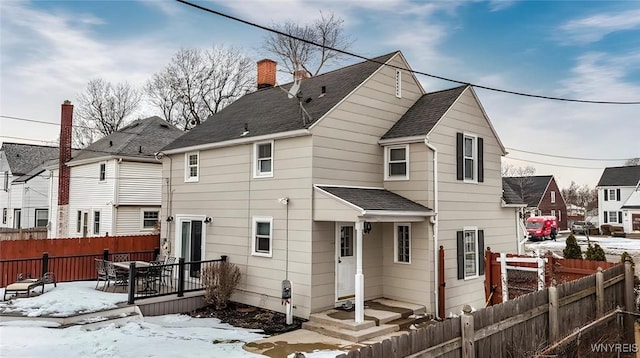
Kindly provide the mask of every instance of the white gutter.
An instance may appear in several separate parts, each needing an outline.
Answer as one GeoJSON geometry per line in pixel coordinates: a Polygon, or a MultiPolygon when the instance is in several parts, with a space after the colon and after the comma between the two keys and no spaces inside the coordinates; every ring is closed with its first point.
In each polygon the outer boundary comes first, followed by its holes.
{"type": "Polygon", "coordinates": [[[434,206],[433,208],[434,214],[431,218],[431,222],[433,225],[433,235],[434,247],[433,251],[434,255],[434,310],[436,318],[440,318],[439,305],[439,272],[438,268],[439,264],[438,259],[439,259],[438,250],[439,250],[438,243],[438,170],[438,164],[437,149],[429,143],[428,137],[423,140],[425,144],[433,153],[433,176],[434,206]]]}

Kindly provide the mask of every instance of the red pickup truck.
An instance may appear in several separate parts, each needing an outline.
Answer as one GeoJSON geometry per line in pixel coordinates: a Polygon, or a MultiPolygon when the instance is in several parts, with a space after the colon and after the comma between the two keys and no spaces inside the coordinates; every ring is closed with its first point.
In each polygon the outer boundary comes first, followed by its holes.
{"type": "Polygon", "coordinates": [[[529,239],[533,241],[538,240],[543,240],[550,239],[555,240],[557,235],[558,228],[558,224],[556,216],[535,216],[527,218],[526,223],[526,228],[528,233],[529,239]]]}

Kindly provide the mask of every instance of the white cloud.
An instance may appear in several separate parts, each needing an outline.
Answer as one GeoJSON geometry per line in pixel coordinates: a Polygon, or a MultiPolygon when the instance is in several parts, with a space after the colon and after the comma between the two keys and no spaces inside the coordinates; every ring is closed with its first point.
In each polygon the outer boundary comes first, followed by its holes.
{"type": "Polygon", "coordinates": [[[640,28],[640,8],[631,10],[613,13],[599,14],[569,21],[561,26],[560,29],[564,35],[562,41],[568,44],[572,44],[576,42],[583,44],[593,43],[601,40],[608,35],[612,33],[627,30],[631,30],[640,28]]]}
{"type": "Polygon", "coordinates": [[[516,3],[516,0],[489,0],[489,7],[490,11],[494,12],[497,11],[501,11],[508,8],[512,6],[516,3]]]}

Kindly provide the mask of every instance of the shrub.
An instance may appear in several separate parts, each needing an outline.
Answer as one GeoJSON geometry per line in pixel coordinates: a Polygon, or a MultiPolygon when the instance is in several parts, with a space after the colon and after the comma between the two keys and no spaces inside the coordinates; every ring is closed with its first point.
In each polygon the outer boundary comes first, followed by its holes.
{"type": "Polygon", "coordinates": [[[585,257],[587,260],[596,261],[606,261],[605,253],[603,249],[596,243],[597,244],[591,245],[590,243],[585,253],[585,257]]]}
{"type": "Polygon", "coordinates": [[[570,233],[566,240],[566,246],[564,250],[563,251],[563,255],[565,259],[583,259],[582,254],[581,248],[580,247],[577,243],[577,241],[575,237],[572,233],[570,233]]]}
{"type": "Polygon", "coordinates": [[[239,283],[241,274],[239,268],[235,265],[226,261],[221,262],[215,262],[202,270],[202,280],[205,290],[204,299],[206,303],[211,304],[218,310],[226,308],[228,302],[233,292],[239,283]]]}

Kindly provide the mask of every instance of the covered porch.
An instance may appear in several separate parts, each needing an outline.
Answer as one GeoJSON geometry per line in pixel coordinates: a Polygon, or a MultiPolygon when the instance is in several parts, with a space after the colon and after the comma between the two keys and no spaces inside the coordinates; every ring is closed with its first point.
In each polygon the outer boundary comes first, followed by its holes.
{"type": "Polygon", "coordinates": [[[365,300],[389,298],[415,304],[425,309],[425,302],[430,302],[433,283],[432,279],[433,268],[431,258],[433,247],[429,247],[431,227],[428,218],[435,214],[431,209],[383,188],[356,187],[329,185],[314,185],[313,220],[318,224],[323,223],[324,228],[322,240],[335,240],[334,265],[334,295],[325,299],[321,304],[312,305],[312,313],[327,304],[348,310],[353,307],[352,328],[359,329],[366,329],[367,323],[365,317],[365,300]],[[370,284],[365,283],[365,274],[368,269],[370,284]],[[333,226],[334,237],[328,237],[331,233],[331,226],[333,226]]]}

